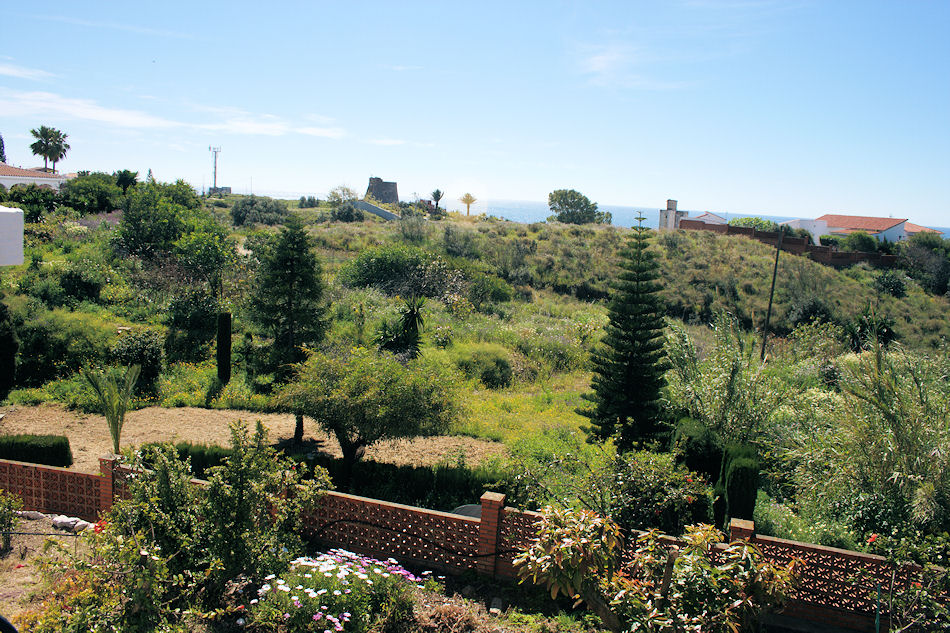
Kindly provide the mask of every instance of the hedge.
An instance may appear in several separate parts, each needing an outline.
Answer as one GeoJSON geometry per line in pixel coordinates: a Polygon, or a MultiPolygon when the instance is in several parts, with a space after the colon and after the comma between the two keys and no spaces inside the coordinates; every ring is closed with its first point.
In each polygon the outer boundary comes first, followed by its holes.
{"type": "Polygon", "coordinates": [[[0,436],[0,459],[6,459],[52,466],[65,467],[72,465],[73,459],[68,437],[60,435],[38,435],[23,434],[0,436]]]}

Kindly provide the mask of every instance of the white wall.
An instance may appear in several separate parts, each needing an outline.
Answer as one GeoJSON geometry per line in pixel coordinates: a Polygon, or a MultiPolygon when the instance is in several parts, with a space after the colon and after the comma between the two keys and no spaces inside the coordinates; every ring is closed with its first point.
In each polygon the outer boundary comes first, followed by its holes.
{"type": "Polygon", "coordinates": [[[879,241],[896,242],[905,240],[907,237],[905,225],[905,221],[882,232],[876,236],[879,241]]]}
{"type": "Polygon", "coordinates": [[[10,176],[0,175],[0,184],[9,190],[13,185],[22,184],[24,185],[35,184],[39,186],[46,185],[50,187],[54,190],[58,191],[63,183],[68,179],[64,176],[46,177],[14,176],[10,176]]]}
{"type": "Polygon", "coordinates": [[[23,246],[24,234],[24,218],[22,210],[0,206],[0,266],[9,266],[22,264],[24,260],[23,246]]]}
{"type": "Polygon", "coordinates": [[[798,219],[788,221],[781,223],[795,229],[803,229],[807,231],[811,234],[814,245],[820,245],[819,239],[821,235],[829,234],[829,228],[826,221],[822,220],[815,220],[798,219]]]}

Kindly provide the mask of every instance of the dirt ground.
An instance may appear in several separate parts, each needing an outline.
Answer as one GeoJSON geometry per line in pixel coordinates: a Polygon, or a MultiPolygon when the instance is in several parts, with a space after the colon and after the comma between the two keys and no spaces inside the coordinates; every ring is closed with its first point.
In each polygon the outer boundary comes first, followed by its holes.
{"type": "MultiPolygon", "coordinates": [[[[0,614],[9,619],[29,606],[34,599],[43,599],[43,580],[40,572],[39,557],[43,551],[44,543],[48,537],[44,535],[13,535],[10,551],[0,553],[0,614]]],[[[39,521],[21,520],[17,531],[32,532],[57,533],[51,526],[48,520],[39,521]]],[[[60,536],[50,537],[74,551],[79,544],[78,537],[59,532],[60,536]]]]}
{"type": "MultiPolygon", "coordinates": [[[[229,422],[242,419],[252,425],[259,419],[267,427],[272,442],[293,437],[294,416],[285,414],[265,414],[236,410],[214,410],[186,407],[173,409],[151,407],[127,413],[121,436],[121,447],[134,446],[153,441],[183,441],[227,445],[230,437],[229,422]]],[[[69,411],[58,405],[45,404],[31,407],[8,406],[0,407],[0,434],[60,434],[68,436],[74,459],[73,469],[93,473],[99,470],[98,458],[111,452],[112,443],[105,419],[101,416],[69,411]]],[[[367,449],[365,458],[400,465],[432,465],[446,459],[454,461],[457,455],[463,455],[468,465],[477,465],[487,458],[503,454],[507,451],[501,443],[460,436],[438,436],[380,443],[367,449]]],[[[341,456],[338,442],[318,429],[314,423],[305,420],[305,439],[319,442],[322,450],[334,456],[341,456]]]]}

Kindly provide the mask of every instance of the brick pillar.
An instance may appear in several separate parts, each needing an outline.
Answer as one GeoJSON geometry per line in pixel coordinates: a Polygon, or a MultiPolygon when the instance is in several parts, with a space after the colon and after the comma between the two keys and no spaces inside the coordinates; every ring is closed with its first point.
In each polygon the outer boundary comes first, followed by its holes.
{"type": "Polygon", "coordinates": [[[114,473],[116,461],[114,455],[110,455],[99,459],[101,477],[100,484],[99,513],[103,514],[109,511],[113,505],[114,497],[114,489],[113,485],[114,479],[114,473]]]}
{"type": "Polygon", "coordinates": [[[500,519],[500,514],[504,507],[506,496],[500,493],[486,492],[481,497],[481,514],[479,528],[478,556],[476,570],[481,575],[493,577],[495,572],[496,558],[500,519]]]}
{"type": "Polygon", "coordinates": [[[734,518],[730,519],[730,541],[745,540],[753,538],[755,531],[755,525],[753,521],[734,518]]]}

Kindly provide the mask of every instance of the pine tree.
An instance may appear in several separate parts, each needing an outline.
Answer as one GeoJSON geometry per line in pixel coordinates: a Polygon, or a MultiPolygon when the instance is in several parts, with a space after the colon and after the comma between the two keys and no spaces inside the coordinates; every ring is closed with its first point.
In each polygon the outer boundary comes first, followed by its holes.
{"type": "Polygon", "coordinates": [[[0,163],[6,163],[5,148],[3,139],[1,134],[0,136],[0,163]]]}
{"type": "Polygon", "coordinates": [[[620,452],[630,451],[637,442],[654,437],[660,429],[661,409],[660,400],[666,365],[663,353],[664,310],[660,296],[659,271],[655,256],[649,249],[649,229],[643,226],[641,218],[622,254],[621,272],[615,284],[609,310],[609,322],[600,346],[593,354],[594,375],[592,381],[592,392],[582,396],[592,405],[577,411],[592,420],[587,430],[590,440],[614,439],[620,452]]]}
{"type": "Polygon", "coordinates": [[[289,216],[281,232],[267,241],[256,255],[260,263],[250,301],[250,317],[274,339],[271,348],[271,363],[279,378],[284,378],[290,374],[290,365],[303,361],[306,357],[301,346],[318,343],[323,338],[326,327],[324,320],[326,309],[324,302],[325,287],[320,263],[314,252],[314,242],[297,216],[289,216]]]}

